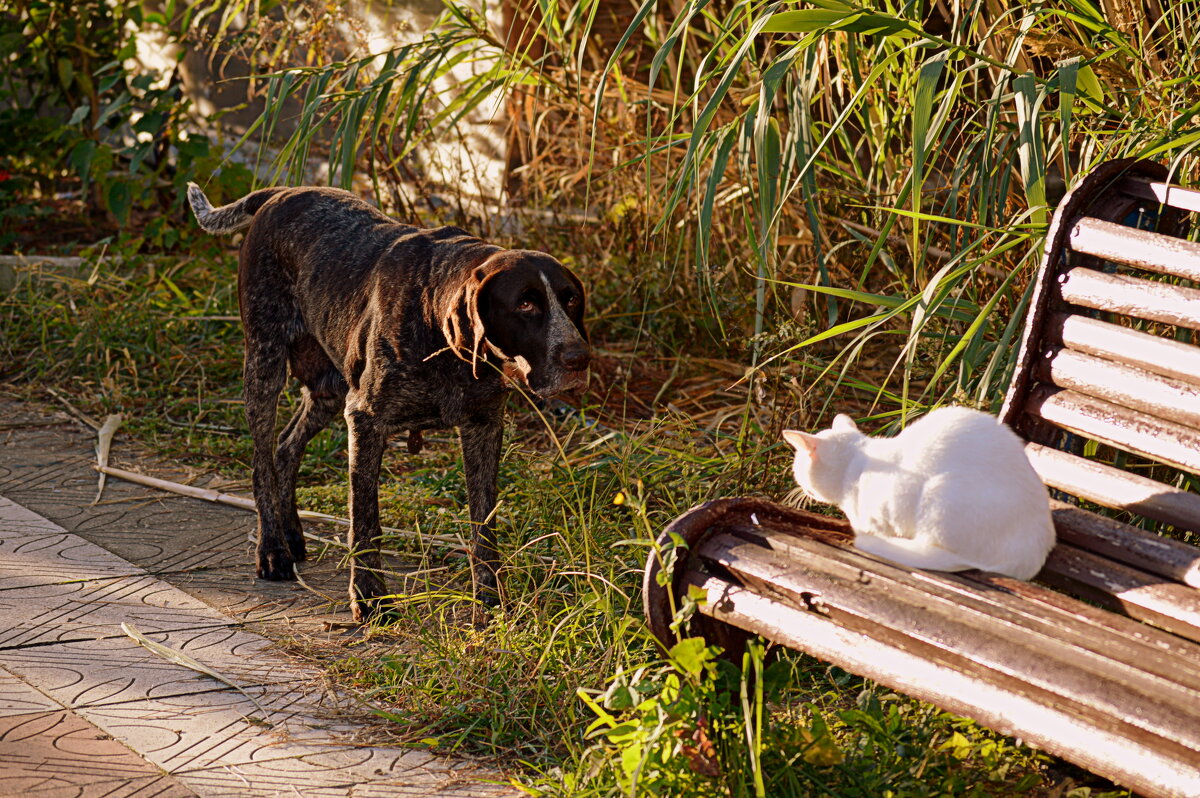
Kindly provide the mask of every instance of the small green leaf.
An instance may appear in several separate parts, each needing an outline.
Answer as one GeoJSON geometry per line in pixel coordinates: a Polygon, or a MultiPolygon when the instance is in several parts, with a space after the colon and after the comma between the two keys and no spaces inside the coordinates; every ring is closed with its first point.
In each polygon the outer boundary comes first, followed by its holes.
{"type": "Polygon", "coordinates": [[[124,226],[128,221],[132,198],[132,193],[129,184],[122,180],[116,180],[109,185],[106,194],[108,208],[116,218],[119,225],[124,226]]]}
{"type": "Polygon", "coordinates": [[[0,57],[5,57],[19,50],[24,46],[25,40],[25,35],[19,31],[0,35],[0,57]]]}
{"type": "Polygon", "coordinates": [[[672,662],[678,669],[691,676],[698,678],[706,665],[712,660],[712,654],[703,637],[691,637],[682,640],[670,649],[668,653],[672,662]]]}
{"type": "Polygon", "coordinates": [[[921,29],[916,23],[896,16],[876,13],[865,13],[848,7],[813,9],[780,12],[773,15],[762,30],[768,33],[805,33],[823,30],[840,30],[867,35],[893,36],[899,34],[906,36],[920,35],[921,29]]]}
{"type": "Polygon", "coordinates": [[[131,101],[131,97],[128,92],[122,92],[119,96],[105,107],[100,113],[95,126],[97,130],[109,119],[131,101]]]}
{"type": "Polygon", "coordinates": [[[1097,102],[1103,102],[1105,98],[1105,93],[1103,87],[1091,66],[1084,65],[1079,67],[1077,74],[1077,81],[1079,86],[1089,98],[1097,102]]]}
{"type": "Polygon", "coordinates": [[[153,111],[144,114],[133,126],[134,132],[139,132],[156,133],[163,126],[166,116],[162,111],[153,111]]]}
{"type": "Polygon", "coordinates": [[[617,711],[627,709],[634,706],[640,701],[640,697],[632,687],[621,679],[612,683],[605,694],[603,703],[606,709],[617,711]]]}
{"type": "Polygon", "coordinates": [[[94,141],[85,139],[79,142],[72,150],[68,158],[68,163],[86,184],[89,179],[91,166],[98,144],[94,141]]]}
{"type": "Polygon", "coordinates": [[[774,14],[763,29],[764,33],[799,33],[808,32],[830,28],[847,19],[857,16],[857,12],[850,10],[807,9],[803,10],[781,12],[774,14]]]}
{"type": "Polygon", "coordinates": [[[74,68],[70,60],[64,58],[60,58],[57,63],[57,72],[61,86],[65,89],[69,89],[73,83],[74,77],[74,68]]]}

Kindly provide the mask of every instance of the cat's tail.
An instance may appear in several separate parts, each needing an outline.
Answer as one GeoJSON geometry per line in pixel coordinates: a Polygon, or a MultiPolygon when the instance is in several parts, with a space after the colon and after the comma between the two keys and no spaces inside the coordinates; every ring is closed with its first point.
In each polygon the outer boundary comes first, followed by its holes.
{"type": "Polygon", "coordinates": [[[854,547],[874,556],[909,567],[938,571],[960,571],[980,567],[965,561],[961,556],[941,547],[924,542],[906,538],[885,538],[860,534],[856,534],[854,547]]]}

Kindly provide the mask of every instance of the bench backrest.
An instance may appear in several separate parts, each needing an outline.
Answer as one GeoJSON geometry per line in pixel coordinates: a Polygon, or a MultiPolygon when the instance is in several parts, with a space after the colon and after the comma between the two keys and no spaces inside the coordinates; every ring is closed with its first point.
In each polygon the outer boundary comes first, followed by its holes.
{"type": "MultiPolygon", "coordinates": [[[[1200,244],[1185,239],[1200,208],[1200,192],[1167,184],[1165,167],[1142,161],[1113,161],[1089,175],[1063,200],[1050,231],[1015,372],[1000,417],[1028,441],[1029,458],[1048,486],[1088,502],[1132,514],[1131,523],[1146,528],[1174,527],[1178,539],[1200,541],[1200,355],[1200,244]]],[[[1130,565],[1200,587],[1196,549],[1163,544],[1155,534],[1113,540],[1119,550],[1104,553],[1130,565]]],[[[1060,523],[1059,540],[1078,534],[1096,551],[1096,536],[1104,537],[1104,519],[1096,518],[1074,533],[1060,523]]]]}

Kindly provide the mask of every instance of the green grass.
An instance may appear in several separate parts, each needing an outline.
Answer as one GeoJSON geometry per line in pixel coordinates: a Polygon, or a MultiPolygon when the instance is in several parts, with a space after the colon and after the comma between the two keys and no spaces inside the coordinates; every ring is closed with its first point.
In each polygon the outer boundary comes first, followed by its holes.
{"type": "MultiPolygon", "coordinates": [[[[593,423],[601,408],[584,405],[582,417],[550,422],[515,400],[502,470],[500,518],[507,573],[506,611],[477,626],[465,562],[440,547],[418,547],[403,539],[387,540],[385,546],[410,552],[419,576],[400,583],[393,617],[369,632],[369,648],[320,652],[334,678],[371,698],[406,743],[443,753],[462,752],[493,758],[530,792],[543,795],[753,795],[760,784],[767,795],[913,796],[1038,794],[1051,782],[1046,757],[991,732],[798,654],[773,651],[756,695],[733,669],[692,644],[664,658],[644,629],[639,579],[653,538],[666,522],[698,501],[739,492],[780,497],[789,491],[786,457],[768,427],[771,414],[739,413],[735,394],[725,425],[666,411],[653,421],[623,420],[606,410],[604,426],[593,423]]],[[[116,270],[102,265],[92,280],[43,279],[0,301],[6,392],[37,400],[52,386],[94,416],[120,411],[129,419],[122,432],[168,456],[245,481],[249,450],[239,403],[240,334],[236,324],[193,319],[235,313],[232,258],[211,249],[163,270],[135,257],[116,270]]],[[[465,492],[453,436],[435,436],[422,456],[388,452],[381,495],[384,524],[431,533],[467,533],[465,492]]],[[[345,515],[344,430],[336,424],[315,440],[302,477],[301,502],[306,508],[345,515]]],[[[675,378],[681,386],[707,366],[684,362],[675,378]]],[[[599,302],[625,288],[599,284],[593,291],[599,302]]]]}

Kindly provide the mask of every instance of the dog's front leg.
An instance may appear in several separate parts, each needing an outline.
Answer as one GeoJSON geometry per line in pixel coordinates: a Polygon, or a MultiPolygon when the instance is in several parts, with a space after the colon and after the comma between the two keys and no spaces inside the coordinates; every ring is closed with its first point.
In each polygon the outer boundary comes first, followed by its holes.
{"type": "Polygon", "coordinates": [[[361,622],[369,616],[382,612],[380,597],[386,595],[386,587],[381,575],[382,563],[379,551],[381,535],[378,504],[378,484],[382,455],[386,445],[386,438],[375,415],[362,407],[361,400],[352,396],[347,402],[345,413],[349,434],[350,504],[351,525],[348,537],[350,553],[350,595],[353,618],[361,622]]]}
{"type": "Polygon", "coordinates": [[[498,410],[475,418],[460,427],[460,436],[470,513],[473,529],[472,561],[473,575],[478,598],[487,605],[494,606],[499,603],[499,563],[493,514],[497,498],[497,476],[502,447],[503,429],[503,411],[498,410]]]}

